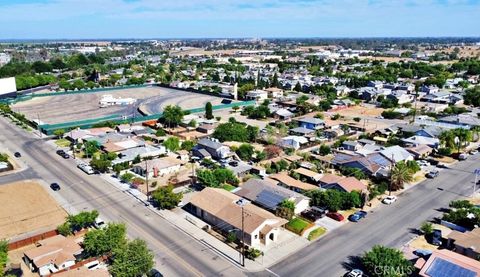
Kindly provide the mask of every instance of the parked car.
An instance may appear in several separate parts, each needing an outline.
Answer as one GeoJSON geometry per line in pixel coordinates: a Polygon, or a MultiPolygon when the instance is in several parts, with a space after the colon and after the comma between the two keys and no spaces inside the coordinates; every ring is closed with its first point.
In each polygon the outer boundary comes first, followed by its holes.
{"type": "Polygon", "coordinates": [[[163,275],[156,269],[151,269],[149,273],[146,275],[149,277],[163,277],[163,275]]]}
{"type": "Polygon", "coordinates": [[[68,159],[70,157],[69,154],[65,153],[62,155],[61,155],[64,159],[68,159]]]}
{"type": "Polygon", "coordinates": [[[337,221],[343,221],[345,219],[343,215],[337,212],[328,212],[330,213],[325,214],[329,217],[337,221]]]}
{"type": "Polygon", "coordinates": [[[347,277],[362,277],[363,275],[363,271],[359,269],[354,269],[350,271],[346,276],[347,277]]]}
{"type": "Polygon", "coordinates": [[[303,217],[308,220],[313,221],[313,222],[325,216],[325,214],[324,212],[320,212],[312,209],[308,210],[306,210],[301,213],[302,217],[303,217]]]}
{"type": "Polygon", "coordinates": [[[358,211],[354,213],[355,214],[350,215],[348,219],[353,222],[357,222],[366,217],[367,213],[368,212],[362,211],[358,211]]]}
{"type": "Polygon", "coordinates": [[[57,191],[61,189],[58,183],[52,183],[51,185],[50,183],[50,187],[53,191],[57,191]]]}
{"type": "Polygon", "coordinates": [[[439,246],[442,244],[442,231],[438,229],[434,229],[432,235],[432,239],[431,243],[434,245],[439,246]]]}
{"type": "Polygon", "coordinates": [[[57,154],[61,156],[66,153],[64,152],[66,151],[59,149],[61,150],[57,150],[56,153],[57,154]]]}
{"type": "Polygon", "coordinates": [[[417,164],[422,167],[426,167],[432,165],[427,161],[423,160],[419,160],[418,159],[417,164]]]}
{"type": "Polygon", "coordinates": [[[437,170],[433,170],[429,172],[426,175],[426,177],[432,179],[436,178],[439,174],[439,171],[437,170]]]}
{"type": "Polygon", "coordinates": [[[422,249],[418,249],[413,252],[413,253],[419,257],[427,257],[432,254],[432,251],[430,250],[422,249]]]}
{"type": "Polygon", "coordinates": [[[466,160],[468,158],[468,154],[466,153],[461,153],[458,157],[459,160],[466,160]]]}
{"type": "Polygon", "coordinates": [[[77,167],[86,173],[90,175],[95,173],[95,172],[92,167],[86,164],[85,164],[81,163],[83,164],[78,164],[77,167]]]}
{"type": "Polygon", "coordinates": [[[439,168],[449,168],[449,166],[445,163],[438,163],[437,166],[439,168]]]}
{"type": "Polygon", "coordinates": [[[97,217],[94,224],[94,227],[98,229],[102,229],[106,227],[106,222],[105,224],[104,220],[99,217],[97,217]]]}
{"type": "Polygon", "coordinates": [[[14,155],[16,158],[20,158],[21,157],[21,153],[19,152],[15,152],[14,155]]]}
{"type": "Polygon", "coordinates": [[[475,155],[479,153],[478,150],[472,150],[471,152],[470,150],[470,155],[475,155]]]}
{"type": "Polygon", "coordinates": [[[397,200],[397,197],[392,195],[393,196],[388,196],[382,200],[382,203],[389,205],[393,203],[397,200]]]}

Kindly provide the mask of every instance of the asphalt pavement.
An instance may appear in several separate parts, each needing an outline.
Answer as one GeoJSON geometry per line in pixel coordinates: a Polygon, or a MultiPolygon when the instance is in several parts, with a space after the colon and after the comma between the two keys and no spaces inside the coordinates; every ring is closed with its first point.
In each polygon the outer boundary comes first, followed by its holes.
{"type": "Polygon", "coordinates": [[[119,190],[98,176],[90,176],[77,169],[75,161],[71,159],[66,160],[55,154],[55,149],[44,141],[10,123],[3,116],[0,120],[0,143],[5,146],[12,152],[18,151],[22,154],[21,161],[30,167],[19,173],[0,177],[0,184],[26,179],[39,179],[43,180],[42,184],[68,212],[75,212],[94,209],[98,210],[103,218],[110,221],[126,223],[129,237],[134,238],[138,237],[146,240],[149,246],[155,252],[156,268],[167,276],[243,276],[242,270],[225,259],[220,255],[168,223],[152,210],[152,207],[146,207],[130,195],[119,190]],[[60,184],[61,190],[57,192],[51,191],[47,185],[55,181],[60,184]]]}

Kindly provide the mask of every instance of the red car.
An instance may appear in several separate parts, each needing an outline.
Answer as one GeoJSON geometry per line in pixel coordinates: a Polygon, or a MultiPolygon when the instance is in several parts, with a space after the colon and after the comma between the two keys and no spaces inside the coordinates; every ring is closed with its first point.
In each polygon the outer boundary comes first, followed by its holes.
{"type": "Polygon", "coordinates": [[[337,221],[343,221],[345,219],[343,215],[337,212],[329,212],[331,213],[327,213],[327,216],[337,221]]]}

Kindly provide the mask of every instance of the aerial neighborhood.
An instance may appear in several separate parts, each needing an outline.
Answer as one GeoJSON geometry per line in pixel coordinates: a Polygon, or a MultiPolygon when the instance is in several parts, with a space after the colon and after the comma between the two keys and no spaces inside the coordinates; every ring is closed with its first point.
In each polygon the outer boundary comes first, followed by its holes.
{"type": "Polygon", "coordinates": [[[480,72],[480,43],[468,40],[462,43],[426,39],[422,43],[403,41],[291,41],[235,39],[213,40],[164,40],[59,42],[54,44],[0,44],[0,204],[0,272],[20,276],[164,276],[217,275],[204,259],[217,260],[211,267],[233,270],[225,275],[236,276],[249,271],[279,270],[272,276],[295,276],[295,266],[313,266],[320,276],[453,276],[480,276],[480,196],[476,190],[480,182],[480,72]],[[205,257],[189,257],[188,253],[205,251],[205,257]],[[323,260],[330,254],[335,265],[326,266],[323,260]]]}

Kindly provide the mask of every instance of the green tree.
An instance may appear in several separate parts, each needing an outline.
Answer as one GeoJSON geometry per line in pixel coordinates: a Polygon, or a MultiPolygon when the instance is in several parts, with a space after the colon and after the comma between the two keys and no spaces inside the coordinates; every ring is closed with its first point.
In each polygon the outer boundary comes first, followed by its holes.
{"type": "Polygon", "coordinates": [[[106,228],[102,229],[96,229],[88,231],[85,235],[83,243],[84,249],[89,256],[98,256],[110,253],[116,249],[125,245],[127,241],[126,238],[126,226],[123,224],[109,223],[106,228]]]}
{"type": "Polygon", "coordinates": [[[241,144],[235,152],[239,157],[241,159],[245,161],[247,161],[251,159],[254,153],[254,149],[252,145],[250,144],[241,144]]]}
{"type": "Polygon", "coordinates": [[[173,192],[173,186],[168,186],[164,187],[161,187],[152,193],[152,197],[158,205],[159,209],[172,209],[176,207],[181,202],[183,195],[182,193],[177,193],[173,192]]]}
{"type": "Polygon", "coordinates": [[[90,162],[90,166],[94,169],[99,171],[100,172],[105,173],[103,172],[108,172],[112,164],[112,162],[108,154],[102,153],[99,158],[95,157],[94,156],[90,162]]]}
{"type": "Polygon", "coordinates": [[[167,105],[163,111],[162,118],[161,118],[165,124],[171,128],[174,127],[178,126],[182,121],[185,114],[185,112],[177,105],[167,105]]]}
{"type": "Polygon", "coordinates": [[[186,140],[181,143],[181,149],[183,150],[190,151],[194,148],[195,144],[195,142],[190,140],[186,140]]]}
{"type": "Polygon", "coordinates": [[[298,81],[294,87],[294,91],[301,92],[302,91],[302,87],[300,83],[298,81]]]}
{"type": "Polygon", "coordinates": [[[53,133],[57,138],[61,138],[65,133],[65,130],[63,129],[58,129],[53,132],[53,133]]]}
{"type": "Polygon", "coordinates": [[[369,251],[365,253],[361,258],[362,263],[366,270],[368,275],[373,276],[383,276],[387,277],[407,276],[411,274],[414,270],[412,264],[404,257],[402,252],[396,249],[383,246],[379,245],[376,245],[369,251]]]}
{"type": "Polygon", "coordinates": [[[138,239],[134,239],[134,240],[125,244],[113,250],[113,262],[111,268],[111,272],[114,276],[119,277],[144,276],[153,268],[154,264],[154,255],[148,248],[145,241],[138,239]]]}
{"type": "Polygon", "coordinates": [[[420,228],[420,230],[426,235],[431,235],[429,234],[433,233],[433,227],[432,223],[428,222],[423,222],[420,228]]]}
{"type": "Polygon", "coordinates": [[[3,276],[7,262],[8,262],[8,242],[5,240],[1,240],[0,243],[0,276],[3,276]]]}
{"type": "Polygon", "coordinates": [[[209,120],[214,118],[213,113],[213,108],[211,102],[207,102],[205,106],[205,117],[209,120]]]}
{"type": "Polygon", "coordinates": [[[57,227],[57,229],[58,233],[64,236],[68,236],[72,234],[72,230],[70,224],[67,222],[65,222],[57,227]]]}
{"type": "Polygon", "coordinates": [[[331,149],[328,145],[322,144],[319,149],[319,153],[322,157],[323,156],[327,155],[331,153],[331,149]]]}
{"type": "Polygon", "coordinates": [[[395,165],[391,171],[390,175],[391,179],[391,184],[390,189],[394,191],[401,189],[403,189],[405,183],[409,183],[409,182],[413,181],[413,174],[411,170],[407,165],[405,162],[401,161],[395,165]]]}
{"type": "Polygon", "coordinates": [[[180,148],[180,140],[176,137],[168,137],[163,143],[164,147],[173,152],[179,150],[180,148]]]}
{"type": "Polygon", "coordinates": [[[125,172],[127,173],[122,174],[120,177],[121,180],[125,183],[129,183],[135,176],[135,175],[129,172],[125,172]]]}

